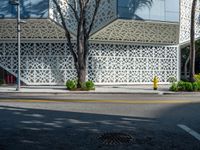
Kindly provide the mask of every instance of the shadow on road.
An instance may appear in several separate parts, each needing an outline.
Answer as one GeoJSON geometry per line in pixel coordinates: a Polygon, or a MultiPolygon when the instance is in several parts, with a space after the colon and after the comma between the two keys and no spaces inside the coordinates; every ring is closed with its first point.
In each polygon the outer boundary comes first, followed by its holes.
{"type": "Polygon", "coordinates": [[[182,150],[190,148],[195,150],[200,149],[199,143],[189,135],[176,127],[176,123],[188,123],[187,126],[192,124],[195,128],[199,125],[200,104],[190,104],[171,108],[171,109],[160,112],[160,117],[153,119],[141,117],[133,117],[109,115],[82,113],[36,109],[14,107],[0,106],[0,150],[134,150],[132,149],[141,150],[182,150]],[[114,145],[104,145],[98,138],[100,135],[108,132],[120,132],[132,135],[135,139],[134,143],[130,144],[114,145]],[[198,123],[196,127],[193,125],[198,123]]]}
{"type": "Polygon", "coordinates": [[[198,129],[200,133],[200,104],[200,103],[191,103],[187,104],[184,104],[180,105],[172,106],[169,108],[165,110],[161,111],[157,117],[158,118],[163,122],[167,123],[180,124],[187,124],[189,126],[197,126],[199,127],[198,129]]]}

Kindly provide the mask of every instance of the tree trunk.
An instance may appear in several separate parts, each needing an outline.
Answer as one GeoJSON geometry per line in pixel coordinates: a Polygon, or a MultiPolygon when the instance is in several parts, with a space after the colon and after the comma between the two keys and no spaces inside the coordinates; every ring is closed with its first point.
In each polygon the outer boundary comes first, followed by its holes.
{"type": "Polygon", "coordinates": [[[188,58],[186,60],[184,67],[184,78],[187,79],[188,79],[187,73],[188,71],[188,65],[190,58],[190,56],[188,56],[188,58]]]}
{"type": "Polygon", "coordinates": [[[86,80],[86,67],[79,69],[78,76],[78,83],[77,87],[80,88],[81,88],[81,84],[85,82],[86,80]]]}
{"type": "Polygon", "coordinates": [[[80,88],[82,83],[86,81],[86,73],[87,75],[86,70],[86,61],[84,57],[84,43],[83,41],[79,43],[80,45],[78,55],[78,71],[77,69],[78,77],[78,88],[80,88]]]}
{"type": "Polygon", "coordinates": [[[78,72],[78,88],[81,88],[81,84],[86,81],[86,61],[84,57],[84,41],[80,41],[79,46],[80,44],[79,48],[78,57],[78,67],[79,65],[78,72]]]}
{"type": "Polygon", "coordinates": [[[194,81],[195,69],[195,12],[197,1],[198,0],[193,0],[192,4],[191,17],[191,24],[190,39],[190,58],[189,73],[189,80],[190,82],[194,82],[195,80],[194,81]]]}
{"type": "Polygon", "coordinates": [[[86,39],[85,34],[85,24],[83,20],[82,23],[81,21],[78,27],[79,29],[78,28],[77,39],[77,46],[78,62],[78,71],[77,69],[78,77],[78,83],[77,87],[80,88],[81,88],[81,84],[86,81],[86,74],[87,76],[86,67],[86,63],[87,57],[85,57],[85,53],[87,50],[86,51],[87,46],[87,42],[85,42],[89,39],[86,39]]]}

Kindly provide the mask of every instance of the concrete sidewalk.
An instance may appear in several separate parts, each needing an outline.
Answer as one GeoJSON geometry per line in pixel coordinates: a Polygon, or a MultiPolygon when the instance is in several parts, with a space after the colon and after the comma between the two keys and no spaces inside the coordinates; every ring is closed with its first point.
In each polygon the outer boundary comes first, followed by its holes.
{"type": "Polygon", "coordinates": [[[117,94],[123,93],[121,94],[161,94],[161,95],[165,93],[174,93],[167,90],[169,89],[169,85],[159,85],[159,89],[154,91],[152,85],[129,85],[125,86],[117,85],[110,86],[112,85],[106,86],[97,85],[95,90],[93,91],[71,91],[67,90],[65,86],[22,86],[20,91],[16,91],[16,86],[0,86],[0,93],[32,93],[55,94],[117,94]]]}
{"type": "Polygon", "coordinates": [[[21,86],[21,90],[20,91],[16,91],[16,85],[10,86],[2,85],[4,86],[0,86],[0,93],[7,94],[23,94],[35,94],[33,95],[40,94],[50,94],[48,95],[55,94],[61,95],[68,94],[66,95],[73,94],[148,94],[167,95],[199,95],[200,97],[200,92],[175,92],[169,91],[169,89],[170,85],[160,85],[158,86],[158,90],[153,90],[153,86],[151,85],[106,85],[97,85],[95,90],[89,91],[71,91],[67,90],[65,86],[21,86]]]}

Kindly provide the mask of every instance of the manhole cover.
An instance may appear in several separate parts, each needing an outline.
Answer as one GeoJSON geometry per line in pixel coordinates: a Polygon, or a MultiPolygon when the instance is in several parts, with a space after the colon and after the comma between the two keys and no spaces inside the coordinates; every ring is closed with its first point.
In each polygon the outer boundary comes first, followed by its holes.
{"type": "Polygon", "coordinates": [[[135,140],[134,139],[131,135],[124,133],[105,133],[101,135],[97,138],[105,144],[108,145],[125,144],[131,143],[135,140]]]}

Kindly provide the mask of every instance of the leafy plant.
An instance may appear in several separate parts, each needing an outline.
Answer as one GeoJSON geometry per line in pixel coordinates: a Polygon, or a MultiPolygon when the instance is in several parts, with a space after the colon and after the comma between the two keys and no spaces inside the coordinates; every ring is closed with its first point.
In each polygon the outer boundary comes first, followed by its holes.
{"type": "Polygon", "coordinates": [[[95,85],[93,81],[87,81],[82,84],[82,89],[87,90],[94,90],[95,89],[95,85]]]}
{"type": "Polygon", "coordinates": [[[172,84],[169,90],[172,91],[200,91],[200,82],[192,82],[194,83],[190,82],[179,81],[178,83],[174,83],[176,82],[172,83],[172,84]]]}
{"type": "Polygon", "coordinates": [[[170,91],[176,91],[174,92],[178,91],[177,83],[172,83],[171,88],[170,86],[170,91]]]}
{"type": "Polygon", "coordinates": [[[185,82],[185,90],[188,91],[193,91],[193,84],[190,82],[185,82]]]}
{"type": "Polygon", "coordinates": [[[198,90],[200,90],[200,82],[196,82],[198,85],[198,90]]]}
{"type": "Polygon", "coordinates": [[[199,86],[198,82],[194,82],[193,85],[193,90],[196,91],[200,90],[200,86],[199,86]]]}
{"type": "Polygon", "coordinates": [[[177,85],[178,91],[185,91],[186,90],[185,83],[187,82],[181,81],[179,81],[177,85]]]}
{"type": "Polygon", "coordinates": [[[95,88],[95,86],[93,82],[94,81],[87,81],[86,84],[87,89],[90,89],[91,90],[95,88]]]}
{"type": "Polygon", "coordinates": [[[81,88],[77,89],[77,80],[69,80],[66,82],[66,86],[68,90],[77,90],[75,89],[80,90],[94,90],[95,88],[94,82],[92,81],[88,81],[81,83],[81,88]]]}
{"type": "Polygon", "coordinates": [[[77,87],[77,81],[75,80],[68,80],[66,83],[66,85],[67,89],[72,90],[76,89],[77,87]]]}
{"type": "Polygon", "coordinates": [[[194,74],[194,78],[196,82],[200,82],[200,73],[195,75],[194,74]]]}

